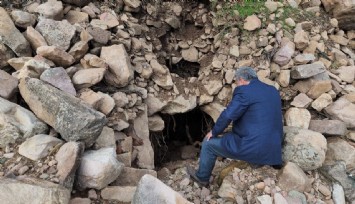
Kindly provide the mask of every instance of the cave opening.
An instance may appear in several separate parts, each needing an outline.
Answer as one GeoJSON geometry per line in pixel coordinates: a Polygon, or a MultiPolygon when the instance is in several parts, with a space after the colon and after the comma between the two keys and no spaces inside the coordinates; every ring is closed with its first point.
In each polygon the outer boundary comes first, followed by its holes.
{"type": "Polygon", "coordinates": [[[155,157],[155,166],[159,168],[164,164],[170,162],[181,160],[192,159],[197,159],[201,144],[205,135],[210,131],[214,124],[213,119],[207,114],[198,108],[196,108],[191,111],[184,113],[172,115],[164,114],[160,114],[165,123],[165,127],[162,131],[158,132],[151,132],[151,139],[154,151],[155,157]]]}
{"type": "Polygon", "coordinates": [[[170,63],[167,59],[167,64],[170,66],[168,66],[171,73],[174,73],[178,75],[183,78],[194,77],[198,77],[198,73],[200,68],[200,64],[196,62],[191,62],[181,59],[178,63],[174,64],[170,64],[170,63]]]}

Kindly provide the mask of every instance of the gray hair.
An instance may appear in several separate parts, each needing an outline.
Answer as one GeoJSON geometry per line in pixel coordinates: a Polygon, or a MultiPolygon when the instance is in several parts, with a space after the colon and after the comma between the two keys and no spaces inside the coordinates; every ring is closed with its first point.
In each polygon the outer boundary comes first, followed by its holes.
{"type": "Polygon", "coordinates": [[[250,80],[255,79],[257,78],[257,74],[256,73],[253,69],[253,68],[245,66],[243,66],[241,67],[235,71],[235,79],[238,80],[243,79],[247,81],[252,81],[250,80]]]}

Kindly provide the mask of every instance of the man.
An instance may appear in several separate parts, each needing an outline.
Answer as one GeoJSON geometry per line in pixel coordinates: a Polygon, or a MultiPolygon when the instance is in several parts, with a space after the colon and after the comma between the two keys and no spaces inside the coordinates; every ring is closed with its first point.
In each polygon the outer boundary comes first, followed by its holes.
{"type": "Polygon", "coordinates": [[[281,106],[281,101],[279,93],[274,87],[266,84],[259,81],[255,72],[251,67],[241,67],[235,73],[235,79],[237,86],[234,90],[232,100],[217,120],[212,130],[205,137],[201,148],[199,167],[197,171],[190,166],[187,166],[187,171],[190,176],[202,186],[207,186],[216,160],[217,156],[245,161],[255,165],[282,165],[281,148],[283,130],[281,106]],[[232,131],[225,134],[221,137],[218,137],[231,122],[233,122],[232,131]]]}

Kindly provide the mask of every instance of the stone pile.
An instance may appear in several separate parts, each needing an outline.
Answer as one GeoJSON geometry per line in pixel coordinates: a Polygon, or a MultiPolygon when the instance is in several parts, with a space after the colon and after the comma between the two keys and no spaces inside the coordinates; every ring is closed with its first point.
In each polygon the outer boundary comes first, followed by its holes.
{"type": "MultiPolygon", "coordinates": [[[[286,203],[293,199],[332,203],[345,198],[340,196],[342,191],[348,201],[355,200],[354,180],[347,176],[355,169],[355,82],[355,32],[345,17],[354,10],[354,6],[340,2],[321,1],[302,2],[290,0],[284,3],[268,1],[264,4],[268,12],[241,19],[237,17],[230,19],[218,17],[219,10],[223,10],[223,4],[218,3],[215,11],[209,11],[207,6],[196,2],[189,4],[174,2],[149,3],[138,0],[118,0],[112,5],[106,2],[102,4],[81,0],[65,1],[49,0],[43,3],[32,3],[26,6],[23,11],[0,8],[0,175],[7,177],[0,180],[2,188],[25,189],[16,195],[27,194],[27,188],[39,189],[29,197],[22,197],[28,200],[40,198],[49,194],[62,195],[50,197],[48,202],[67,203],[71,191],[88,190],[88,198],[73,198],[72,202],[89,203],[94,200],[141,203],[154,194],[157,200],[174,200],[178,203],[189,203],[176,192],[167,197],[156,191],[173,192],[170,188],[154,178],[160,173],[169,178],[169,172],[155,172],[154,153],[150,139],[150,133],[164,130],[164,122],[159,113],[174,115],[187,112],[197,107],[208,114],[215,120],[230,100],[234,88],[233,79],[235,69],[241,66],[254,66],[260,80],[279,89],[284,105],[284,138],[283,158],[286,164],[281,171],[272,170],[272,180],[255,176],[253,171],[245,172],[240,168],[235,169],[222,180],[220,189],[215,185],[200,190],[195,184],[191,185],[186,173],[181,168],[165,182],[178,191],[188,192],[184,197],[194,202],[220,203],[228,199],[238,203],[250,202],[269,203],[273,200],[278,203],[286,203]],[[173,68],[181,64],[197,64],[201,65],[197,75],[185,76],[173,68]],[[294,7],[304,18],[305,12],[296,9],[303,7],[305,11],[314,13],[311,19],[292,17],[282,18],[289,7],[294,7]],[[234,26],[227,32],[218,28],[229,22],[240,22],[241,26],[234,26]],[[320,180],[318,172],[330,179],[341,184],[328,184],[320,180]],[[323,16],[321,4],[336,17],[329,19],[327,15],[323,16]],[[193,197],[193,189],[199,189],[200,198],[193,197]],[[152,182],[157,189],[147,187],[147,183],[152,182]],[[218,195],[220,199],[213,200],[218,195]]],[[[3,195],[11,203],[21,203],[17,196],[3,195]]]]}

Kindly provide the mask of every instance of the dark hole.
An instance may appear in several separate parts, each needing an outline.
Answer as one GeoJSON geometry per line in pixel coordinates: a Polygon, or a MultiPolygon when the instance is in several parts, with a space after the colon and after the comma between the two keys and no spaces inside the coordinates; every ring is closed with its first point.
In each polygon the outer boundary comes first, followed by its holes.
{"type": "Polygon", "coordinates": [[[179,75],[179,76],[183,78],[194,77],[198,77],[198,73],[200,68],[200,64],[195,62],[189,62],[185,60],[181,60],[176,64],[171,64],[169,60],[167,60],[166,64],[167,64],[171,73],[175,73],[179,75]]]}
{"type": "Polygon", "coordinates": [[[196,150],[196,155],[190,155],[194,153],[189,153],[191,159],[197,158],[197,153],[199,149],[201,143],[204,137],[207,133],[213,127],[214,123],[212,118],[198,108],[186,113],[173,115],[161,114],[161,116],[165,123],[165,129],[160,132],[151,133],[151,139],[155,155],[155,164],[157,168],[161,167],[165,163],[189,158],[182,158],[182,148],[188,146],[196,150]]]}

